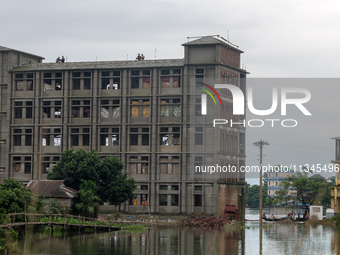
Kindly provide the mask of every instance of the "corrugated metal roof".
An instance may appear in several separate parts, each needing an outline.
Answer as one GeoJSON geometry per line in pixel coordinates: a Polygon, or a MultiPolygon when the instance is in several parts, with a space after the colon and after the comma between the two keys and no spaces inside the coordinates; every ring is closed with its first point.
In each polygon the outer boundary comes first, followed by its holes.
{"type": "Polygon", "coordinates": [[[165,67],[179,67],[184,66],[184,59],[160,59],[158,60],[149,60],[137,61],[133,60],[117,61],[103,61],[95,62],[97,61],[87,62],[77,62],[55,63],[43,63],[31,64],[21,65],[11,70],[13,71],[28,71],[32,70],[36,71],[43,70],[47,71],[50,70],[72,70],[95,69],[108,69],[131,68],[142,68],[165,67]]]}
{"type": "Polygon", "coordinates": [[[63,180],[41,180],[37,181],[30,181],[27,186],[29,188],[32,190],[33,194],[38,195],[38,196],[42,194],[45,198],[73,198],[74,196],[74,192],[76,192],[77,191],[73,189],[65,186],[63,182],[65,181],[63,180]]]}

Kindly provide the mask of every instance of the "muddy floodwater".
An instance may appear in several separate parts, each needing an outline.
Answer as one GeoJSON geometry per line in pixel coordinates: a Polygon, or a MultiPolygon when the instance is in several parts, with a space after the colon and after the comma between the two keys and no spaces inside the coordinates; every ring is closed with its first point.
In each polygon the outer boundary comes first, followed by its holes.
{"type": "MultiPolygon", "coordinates": [[[[19,240],[19,244],[20,254],[123,254],[181,254],[185,255],[194,254],[226,254],[230,255],[237,254],[340,254],[340,232],[335,230],[331,227],[320,226],[314,227],[310,227],[303,224],[281,225],[283,224],[264,224],[262,231],[262,245],[260,242],[260,234],[258,222],[246,222],[246,228],[239,231],[233,231],[228,233],[225,231],[206,231],[185,229],[181,229],[173,227],[152,228],[143,233],[116,232],[91,234],[85,234],[54,237],[43,234],[27,234],[22,236],[19,240]]],[[[246,210],[246,218],[255,219],[258,215],[258,210],[246,210]]]]}

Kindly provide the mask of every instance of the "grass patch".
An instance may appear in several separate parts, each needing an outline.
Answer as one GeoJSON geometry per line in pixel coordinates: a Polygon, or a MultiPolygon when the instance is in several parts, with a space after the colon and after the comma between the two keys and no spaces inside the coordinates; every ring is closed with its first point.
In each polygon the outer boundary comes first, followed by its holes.
{"type": "Polygon", "coordinates": [[[240,232],[245,229],[249,229],[251,228],[244,225],[240,222],[235,222],[237,223],[228,223],[224,225],[223,229],[228,233],[235,232],[235,231],[239,233],[240,232]]]}

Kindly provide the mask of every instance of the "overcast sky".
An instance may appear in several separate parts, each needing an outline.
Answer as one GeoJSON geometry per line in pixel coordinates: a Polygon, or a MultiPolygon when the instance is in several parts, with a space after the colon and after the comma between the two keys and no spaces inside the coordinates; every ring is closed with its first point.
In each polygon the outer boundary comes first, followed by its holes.
{"type": "MultiPolygon", "coordinates": [[[[1,33],[0,45],[40,55],[46,58],[45,62],[54,62],[57,57],[62,55],[66,56],[68,61],[93,61],[134,59],[138,52],[144,53],[146,59],[183,58],[183,48],[181,44],[187,42],[187,37],[217,34],[227,38],[245,52],[242,56],[242,65],[246,65],[250,78],[339,78],[340,32],[339,1],[292,0],[278,1],[269,0],[249,1],[205,1],[199,0],[137,1],[133,0],[123,1],[74,1],[70,0],[52,1],[40,0],[22,1],[1,1],[0,15],[1,33]]],[[[275,164],[294,164],[293,158],[298,158],[300,163],[329,163],[334,157],[334,142],[329,138],[340,135],[338,95],[340,91],[337,80],[328,83],[322,88],[323,82],[319,80],[310,87],[312,98],[307,107],[314,116],[306,117],[297,115],[299,127],[288,130],[282,128],[260,129],[249,128],[247,134],[247,165],[258,164],[257,157],[258,153],[251,145],[255,140],[265,139],[273,145],[265,149],[266,159],[275,164]],[[302,143],[301,147],[291,146],[302,143]]],[[[259,106],[271,105],[270,94],[270,86],[263,86],[256,84],[255,96],[259,106]]],[[[308,87],[308,82],[303,81],[303,87],[308,87]]],[[[291,114],[300,114],[298,110],[291,114]]],[[[255,117],[248,114],[249,119],[255,117]]],[[[248,85],[253,86],[251,80],[248,85]]]]}

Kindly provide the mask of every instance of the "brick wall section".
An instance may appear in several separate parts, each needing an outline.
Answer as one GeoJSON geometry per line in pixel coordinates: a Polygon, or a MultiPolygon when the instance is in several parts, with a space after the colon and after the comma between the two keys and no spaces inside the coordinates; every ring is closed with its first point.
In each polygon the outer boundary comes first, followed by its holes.
{"type": "Polygon", "coordinates": [[[238,186],[236,186],[228,184],[229,185],[223,184],[218,184],[218,203],[217,214],[218,216],[222,216],[224,215],[225,205],[227,204],[231,205],[235,205],[239,208],[240,207],[238,204],[239,199],[238,198],[238,186]]]}
{"type": "MultiPolygon", "coordinates": [[[[239,73],[236,73],[229,70],[221,69],[220,72],[220,82],[223,84],[231,84],[239,87],[239,80],[240,76],[239,73]]],[[[220,89],[220,93],[227,96],[232,97],[230,90],[226,89],[220,89]]]]}
{"type": "Polygon", "coordinates": [[[221,63],[237,68],[241,67],[240,66],[240,53],[230,48],[225,47],[221,45],[220,48],[220,59],[221,63]]]}

